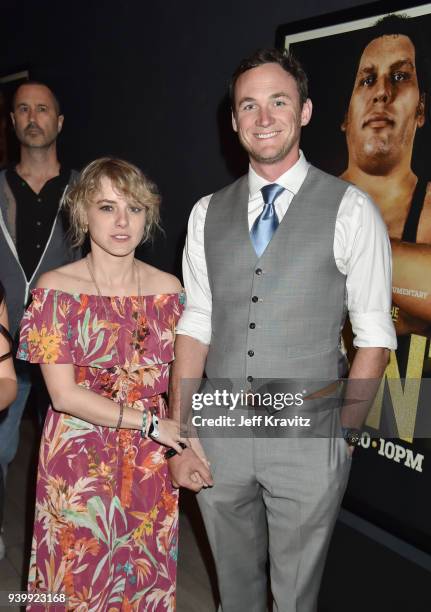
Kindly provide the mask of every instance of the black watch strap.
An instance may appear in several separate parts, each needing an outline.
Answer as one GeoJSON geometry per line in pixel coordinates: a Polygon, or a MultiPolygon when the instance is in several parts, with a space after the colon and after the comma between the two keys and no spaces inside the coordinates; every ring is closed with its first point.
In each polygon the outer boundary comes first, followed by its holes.
{"type": "MultiPolygon", "coordinates": [[[[172,448],[171,448],[164,453],[165,459],[168,459],[178,454],[178,452],[176,449],[172,448]]],[[[185,443],[181,442],[179,442],[179,445],[183,450],[188,447],[187,446],[185,443]]]]}

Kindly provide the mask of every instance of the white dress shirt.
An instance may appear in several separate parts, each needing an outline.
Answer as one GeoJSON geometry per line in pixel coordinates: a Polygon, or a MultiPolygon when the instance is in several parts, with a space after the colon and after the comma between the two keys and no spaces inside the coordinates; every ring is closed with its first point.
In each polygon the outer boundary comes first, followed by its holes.
{"type": "MultiPolygon", "coordinates": [[[[346,277],[346,301],[354,336],[354,346],[359,347],[377,347],[396,348],[396,337],[391,315],[392,268],[391,249],[386,227],[377,208],[368,195],[354,186],[349,186],[341,201],[336,220],[333,249],[337,269],[346,277]]],[[[212,298],[208,278],[204,247],[204,226],[211,194],[199,200],[194,207],[189,218],[187,236],[183,256],[183,276],[187,297],[187,304],[177,327],[177,333],[190,336],[205,344],[210,344],[212,298]]],[[[283,218],[294,196],[299,190],[306,176],[309,165],[301,151],[299,160],[275,181],[286,189],[274,202],[279,222],[283,218]]],[[[258,175],[250,165],[248,176],[249,189],[248,216],[249,230],[263,209],[264,203],[260,189],[269,182],[258,175]]]]}

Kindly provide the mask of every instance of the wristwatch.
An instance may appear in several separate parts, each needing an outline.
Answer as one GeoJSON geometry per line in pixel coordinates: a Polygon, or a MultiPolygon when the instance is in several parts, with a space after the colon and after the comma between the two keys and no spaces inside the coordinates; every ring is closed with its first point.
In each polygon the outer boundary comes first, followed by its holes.
{"type": "MultiPolygon", "coordinates": [[[[172,448],[171,448],[167,451],[166,451],[164,455],[165,459],[169,459],[178,454],[178,452],[176,449],[172,448]]],[[[181,442],[178,442],[179,445],[183,450],[187,448],[187,446],[185,443],[181,442]]]]}
{"type": "Polygon", "coordinates": [[[356,447],[360,445],[361,441],[362,433],[360,429],[346,427],[342,427],[342,434],[344,439],[349,446],[356,447]]]}
{"type": "Polygon", "coordinates": [[[148,434],[152,439],[156,439],[157,440],[160,436],[159,425],[159,421],[158,417],[154,414],[153,413],[152,418],[152,419],[148,433],[148,434]]]}

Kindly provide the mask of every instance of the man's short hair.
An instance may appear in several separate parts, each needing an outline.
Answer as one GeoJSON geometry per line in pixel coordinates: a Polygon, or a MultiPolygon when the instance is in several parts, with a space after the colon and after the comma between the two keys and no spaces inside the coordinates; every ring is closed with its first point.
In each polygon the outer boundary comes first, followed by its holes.
{"type": "Polygon", "coordinates": [[[361,41],[361,50],[358,57],[358,66],[361,57],[366,46],[374,40],[383,36],[398,35],[404,35],[410,39],[415,49],[415,60],[419,91],[421,94],[429,92],[429,83],[430,75],[428,61],[427,45],[416,22],[406,15],[390,14],[380,19],[371,27],[364,31],[364,37],[361,41]]]}
{"type": "Polygon", "coordinates": [[[242,60],[232,75],[229,85],[229,93],[232,109],[235,107],[235,86],[238,79],[242,74],[251,69],[270,63],[276,63],[284,70],[293,77],[297,85],[301,106],[303,105],[308,98],[308,78],[299,61],[288,51],[282,51],[272,48],[270,49],[260,49],[248,57],[242,60]]]}
{"type": "Polygon", "coordinates": [[[44,83],[39,81],[33,80],[29,80],[19,84],[16,88],[13,95],[11,103],[12,113],[15,109],[15,105],[17,93],[21,87],[26,86],[42,86],[49,90],[51,94],[54,101],[54,106],[58,117],[61,113],[61,107],[60,102],[58,97],[51,87],[44,83]]]}

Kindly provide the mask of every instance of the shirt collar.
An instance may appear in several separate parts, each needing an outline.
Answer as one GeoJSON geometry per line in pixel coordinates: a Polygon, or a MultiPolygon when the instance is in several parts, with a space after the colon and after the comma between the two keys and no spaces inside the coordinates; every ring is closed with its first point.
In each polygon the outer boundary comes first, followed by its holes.
{"type": "MultiPolygon", "coordinates": [[[[301,149],[298,161],[290,168],[273,182],[274,182],[282,186],[294,195],[298,192],[308,172],[309,165],[301,149]]],[[[250,164],[248,174],[249,195],[251,199],[257,194],[264,185],[270,184],[271,182],[258,175],[250,164]]]]}

